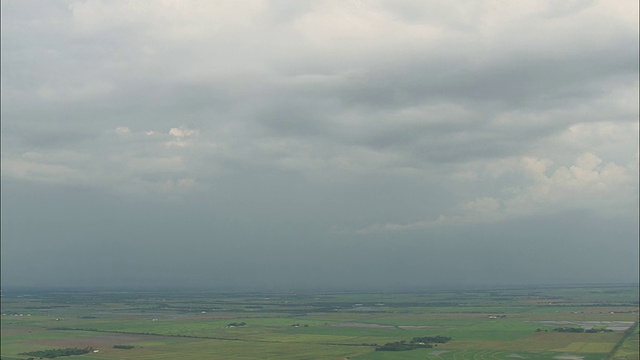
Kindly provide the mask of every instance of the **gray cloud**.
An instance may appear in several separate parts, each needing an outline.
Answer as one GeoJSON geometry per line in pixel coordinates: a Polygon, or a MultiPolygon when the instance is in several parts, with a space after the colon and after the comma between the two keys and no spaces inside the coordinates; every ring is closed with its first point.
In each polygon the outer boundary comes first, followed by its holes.
{"type": "MultiPolygon", "coordinates": [[[[565,3],[528,1],[496,7],[490,2],[447,4],[419,1],[381,1],[369,3],[271,1],[155,3],[123,1],[54,1],[45,5],[26,1],[2,2],[2,79],[3,283],[39,285],[47,281],[91,283],[98,279],[114,285],[151,281],[158,272],[178,283],[203,271],[212,277],[195,276],[195,283],[288,285],[301,284],[303,275],[315,274],[318,286],[365,284],[428,284],[411,273],[435,270],[421,262],[418,253],[442,265],[427,249],[430,245],[443,250],[442,262],[461,258],[490,278],[502,271],[493,265],[498,248],[506,246],[509,260],[537,241],[531,260],[498,262],[514,269],[495,282],[571,282],[591,279],[580,268],[580,258],[594,259],[604,245],[583,229],[591,221],[620,235],[609,260],[626,253],[637,225],[638,191],[638,15],[636,3],[598,1],[565,3]],[[65,260],[81,255],[80,267],[93,252],[105,253],[83,280],[76,268],[45,258],[52,251],[65,260]],[[561,242],[562,251],[548,272],[533,271],[551,237],[561,242]],[[33,254],[41,263],[29,272],[19,264],[33,254]],[[578,256],[570,252],[583,238],[593,243],[578,256]],[[569,257],[564,278],[551,276],[561,271],[560,256],[569,257]],[[128,255],[112,250],[123,247],[132,249],[128,255]],[[301,267],[301,277],[285,275],[301,267]],[[140,275],[130,278],[117,267],[140,275]]],[[[630,273],[639,260],[627,257],[614,269],[596,278],[606,281],[638,281],[630,273]]],[[[450,278],[461,284],[479,281],[460,270],[450,278]]]]}

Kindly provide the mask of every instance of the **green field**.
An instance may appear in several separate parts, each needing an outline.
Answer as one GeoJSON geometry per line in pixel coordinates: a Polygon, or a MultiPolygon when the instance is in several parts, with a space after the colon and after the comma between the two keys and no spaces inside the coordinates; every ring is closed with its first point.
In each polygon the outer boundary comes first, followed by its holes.
{"type": "Polygon", "coordinates": [[[436,359],[440,360],[521,359],[589,360],[594,359],[638,359],[638,286],[592,286],[588,287],[491,289],[459,291],[445,290],[408,293],[381,293],[225,294],[204,292],[2,292],[1,359],[28,359],[24,352],[74,347],[95,349],[93,353],[68,357],[75,359],[344,359],[436,359]],[[376,351],[376,347],[386,343],[410,341],[413,337],[448,336],[452,341],[407,351],[376,351]],[[557,332],[558,327],[609,329],[601,332],[557,332]],[[131,349],[114,348],[114,345],[129,345],[131,349]]]}

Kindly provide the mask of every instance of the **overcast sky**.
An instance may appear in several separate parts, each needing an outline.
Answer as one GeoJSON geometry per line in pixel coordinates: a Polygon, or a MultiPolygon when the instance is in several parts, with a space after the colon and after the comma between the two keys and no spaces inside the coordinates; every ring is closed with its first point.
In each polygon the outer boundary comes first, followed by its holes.
{"type": "Polygon", "coordinates": [[[2,0],[2,10],[2,149],[2,286],[197,287],[216,289],[380,289],[525,284],[638,282],[638,232],[639,18],[637,1],[401,1],[138,1],[126,0],[48,1],[2,0]]]}

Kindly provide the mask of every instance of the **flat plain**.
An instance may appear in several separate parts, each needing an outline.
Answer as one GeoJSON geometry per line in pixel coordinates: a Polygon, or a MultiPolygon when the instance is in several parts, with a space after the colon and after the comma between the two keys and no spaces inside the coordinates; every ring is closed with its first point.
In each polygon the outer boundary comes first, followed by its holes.
{"type": "Polygon", "coordinates": [[[628,360],[638,359],[638,286],[616,285],[586,286],[442,290],[396,293],[383,292],[371,293],[326,292],[320,293],[223,293],[200,291],[2,291],[1,359],[29,359],[27,352],[68,348],[92,348],[90,353],[67,357],[71,359],[358,359],[510,360],[529,359],[585,360],[606,359],[628,360]],[[450,341],[404,351],[379,351],[379,347],[388,343],[411,343],[412,339],[428,336],[449,337],[450,341]]]}

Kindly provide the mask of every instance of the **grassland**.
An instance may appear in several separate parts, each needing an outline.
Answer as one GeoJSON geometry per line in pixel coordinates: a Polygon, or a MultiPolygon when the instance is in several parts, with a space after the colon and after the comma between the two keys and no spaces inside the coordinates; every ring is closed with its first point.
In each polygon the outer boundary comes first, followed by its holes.
{"type": "Polygon", "coordinates": [[[92,347],[99,352],[69,358],[82,359],[360,359],[514,360],[525,359],[591,360],[609,358],[620,360],[638,359],[638,286],[593,286],[589,287],[489,289],[470,291],[428,291],[417,293],[386,293],[226,294],[203,292],[2,292],[2,331],[0,356],[4,359],[27,359],[19,353],[57,348],[92,347]],[[452,341],[429,348],[398,352],[375,351],[376,345],[434,335],[452,337],[452,341]],[[553,331],[559,324],[583,327],[611,328],[615,331],[597,333],[561,333],[553,331]],[[118,349],[113,345],[131,345],[133,349],[118,349]]]}

